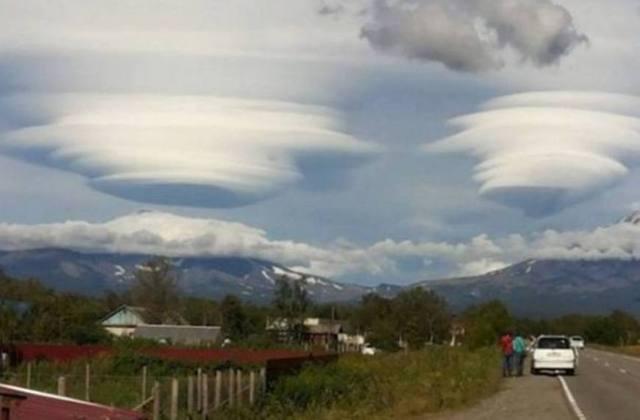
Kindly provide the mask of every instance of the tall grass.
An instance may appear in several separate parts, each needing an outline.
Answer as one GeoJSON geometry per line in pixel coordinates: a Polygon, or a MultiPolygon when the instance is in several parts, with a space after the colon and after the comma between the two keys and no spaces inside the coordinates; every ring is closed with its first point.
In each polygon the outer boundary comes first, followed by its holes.
{"type": "Polygon", "coordinates": [[[330,366],[308,366],[300,374],[282,379],[261,403],[252,409],[228,411],[223,418],[236,419],[317,419],[321,420],[346,419],[379,419],[408,418],[426,413],[458,407],[477,400],[497,390],[499,383],[499,355],[492,349],[482,349],[474,351],[441,347],[434,347],[420,352],[389,354],[372,357],[354,355],[344,357],[330,366]]]}

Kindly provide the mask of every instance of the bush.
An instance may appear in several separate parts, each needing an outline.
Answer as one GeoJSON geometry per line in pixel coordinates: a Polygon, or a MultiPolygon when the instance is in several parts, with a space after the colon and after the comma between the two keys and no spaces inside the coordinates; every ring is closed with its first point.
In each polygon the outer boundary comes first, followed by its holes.
{"type": "Polygon", "coordinates": [[[435,346],[426,350],[407,354],[399,353],[368,357],[357,355],[345,356],[335,363],[323,367],[310,365],[297,375],[281,379],[270,394],[253,410],[245,409],[224,413],[227,419],[313,419],[403,418],[460,406],[482,397],[496,390],[499,382],[499,356],[494,349],[482,349],[474,351],[435,346]]]}

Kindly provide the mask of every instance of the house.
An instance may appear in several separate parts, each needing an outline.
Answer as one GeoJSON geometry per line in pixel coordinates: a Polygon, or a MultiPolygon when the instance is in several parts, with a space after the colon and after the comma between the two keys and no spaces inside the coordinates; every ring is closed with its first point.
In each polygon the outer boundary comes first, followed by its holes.
{"type": "Polygon", "coordinates": [[[133,336],[133,334],[137,326],[146,324],[145,319],[146,310],[144,308],[125,305],[122,305],[102,319],[100,323],[108,332],[118,337],[122,336],[129,337],[133,336]]]}
{"type": "Polygon", "coordinates": [[[0,383],[0,419],[33,420],[37,419],[56,420],[91,420],[95,419],[108,420],[143,420],[147,418],[141,413],[134,411],[116,408],[32,390],[0,383]]]}
{"type": "Polygon", "coordinates": [[[122,305],[103,318],[100,323],[108,332],[116,336],[149,339],[164,343],[190,345],[213,344],[219,340],[222,329],[218,326],[191,326],[178,314],[169,315],[162,324],[152,324],[145,308],[126,305],[122,305]]]}
{"type": "Polygon", "coordinates": [[[296,334],[299,334],[299,338],[306,344],[312,347],[321,347],[330,350],[338,350],[338,335],[343,332],[342,325],[340,322],[318,318],[306,318],[302,320],[294,320],[283,318],[267,319],[266,330],[280,342],[289,342],[294,340],[296,334]]]}
{"type": "Polygon", "coordinates": [[[338,350],[341,352],[361,352],[366,342],[365,336],[361,334],[355,334],[340,333],[338,336],[338,350]]]}
{"type": "Polygon", "coordinates": [[[338,340],[339,334],[343,332],[342,324],[336,321],[317,318],[306,318],[303,324],[305,328],[303,334],[305,342],[309,343],[313,347],[322,347],[328,350],[337,350],[338,346],[338,340]]]}

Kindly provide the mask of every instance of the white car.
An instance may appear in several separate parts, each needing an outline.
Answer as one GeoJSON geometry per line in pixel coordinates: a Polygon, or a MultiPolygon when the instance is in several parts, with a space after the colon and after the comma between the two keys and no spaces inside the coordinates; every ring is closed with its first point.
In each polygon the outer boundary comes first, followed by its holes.
{"type": "Polygon", "coordinates": [[[580,336],[571,336],[570,339],[570,343],[573,348],[580,350],[584,349],[585,345],[584,339],[580,336]]]}
{"type": "Polygon", "coordinates": [[[571,345],[569,337],[562,335],[541,335],[536,341],[533,347],[531,365],[531,373],[535,375],[543,371],[548,371],[557,372],[562,371],[569,375],[574,375],[577,368],[577,352],[571,345]]]}

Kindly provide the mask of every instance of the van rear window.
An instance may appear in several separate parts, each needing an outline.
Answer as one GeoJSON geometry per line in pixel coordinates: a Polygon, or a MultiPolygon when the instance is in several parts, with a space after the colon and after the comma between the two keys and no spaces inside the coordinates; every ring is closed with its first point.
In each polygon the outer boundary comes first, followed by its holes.
{"type": "Polygon", "coordinates": [[[568,338],[554,337],[543,337],[538,340],[536,347],[540,349],[570,349],[570,344],[568,338]]]}

